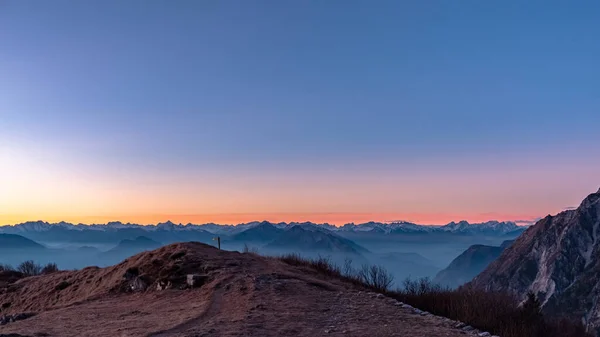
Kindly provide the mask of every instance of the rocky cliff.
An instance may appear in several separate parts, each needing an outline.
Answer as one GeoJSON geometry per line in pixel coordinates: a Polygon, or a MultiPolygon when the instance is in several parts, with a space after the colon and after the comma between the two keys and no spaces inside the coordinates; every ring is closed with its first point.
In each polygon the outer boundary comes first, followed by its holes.
{"type": "Polygon", "coordinates": [[[490,290],[512,291],[523,299],[529,290],[537,294],[547,313],[571,316],[578,319],[582,319],[590,331],[600,332],[600,307],[597,302],[600,297],[600,286],[599,281],[600,269],[600,191],[586,197],[577,209],[565,211],[555,216],[548,216],[538,222],[524,233],[478,276],[469,285],[490,290]]]}

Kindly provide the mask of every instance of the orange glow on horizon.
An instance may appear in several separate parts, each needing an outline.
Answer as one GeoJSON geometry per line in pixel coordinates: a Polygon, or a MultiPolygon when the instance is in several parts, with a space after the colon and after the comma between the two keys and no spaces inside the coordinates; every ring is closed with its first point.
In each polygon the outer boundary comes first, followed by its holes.
{"type": "Polygon", "coordinates": [[[505,214],[487,213],[466,215],[454,214],[397,213],[226,213],[224,214],[156,214],[111,216],[107,215],[95,216],[66,216],[62,217],[52,216],[32,216],[0,214],[0,224],[2,225],[41,220],[53,223],[63,221],[74,223],[95,224],[102,224],[113,221],[120,221],[124,223],[153,224],[169,221],[184,224],[188,223],[199,224],[209,223],[224,224],[235,224],[266,220],[274,223],[283,222],[302,222],[327,223],[339,226],[353,222],[357,224],[372,221],[380,222],[405,221],[426,225],[442,225],[453,221],[457,222],[463,220],[475,223],[493,220],[522,222],[529,221],[533,222],[538,216],[523,214],[505,214]]]}
{"type": "Polygon", "coordinates": [[[235,224],[253,221],[329,223],[339,225],[372,221],[383,222],[401,220],[422,224],[442,224],[463,220],[471,222],[518,220],[530,221],[577,205],[587,194],[594,192],[600,164],[595,157],[588,162],[563,161],[558,163],[551,157],[538,161],[483,162],[473,161],[409,166],[391,163],[387,168],[335,166],[329,169],[293,168],[246,169],[242,168],[201,171],[157,171],[150,169],[102,168],[71,166],[59,163],[49,164],[35,151],[0,147],[0,225],[42,220],[50,222],[101,223],[116,221],[144,224],[154,224],[170,220],[176,223],[204,223],[235,224]]]}

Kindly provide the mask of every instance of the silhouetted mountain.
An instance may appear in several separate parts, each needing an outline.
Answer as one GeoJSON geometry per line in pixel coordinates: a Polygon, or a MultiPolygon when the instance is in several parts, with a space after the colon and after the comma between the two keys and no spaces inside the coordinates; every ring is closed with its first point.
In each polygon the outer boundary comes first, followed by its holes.
{"type": "Polygon", "coordinates": [[[272,241],[279,237],[286,230],[278,228],[272,224],[265,221],[256,226],[250,228],[242,232],[236,234],[232,236],[232,240],[244,242],[256,242],[267,243],[272,241]]]}
{"type": "Polygon", "coordinates": [[[11,234],[0,234],[0,252],[5,251],[12,251],[39,250],[43,250],[47,248],[33,241],[22,236],[11,234]]]}
{"type": "Polygon", "coordinates": [[[143,248],[144,249],[148,248],[151,250],[162,246],[162,244],[149,238],[141,236],[131,240],[129,239],[123,240],[114,248],[112,250],[135,249],[143,248]]]}
{"type": "Polygon", "coordinates": [[[23,225],[0,227],[0,230],[4,232],[16,232],[23,236],[35,241],[41,242],[72,243],[79,243],[83,244],[92,243],[116,243],[126,239],[132,239],[146,234],[149,232],[140,227],[132,228],[116,228],[105,226],[100,230],[96,227],[75,227],[54,225],[40,226],[28,226],[29,222],[23,225]]]}
{"type": "Polygon", "coordinates": [[[155,229],[157,230],[147,232],[142,235],[156,241],[166,244],[180,242],[185,242],[194,241],[206,243],[210,243],[215,236],[215,235],[206,231],[197,229],[196,230],[182,231],[175,231],[163,229],[155,229]]]}
{"type": "Polygon", "coordinates": [[[457,287],[472,280],[475,276],[485,269],[490,263],[499,257],[504,248],[491,246],[479,245],[473,245],[452,261],[448,267],[438,273],[434,279],[435,283],[453,288],[457,287]]]}
{"type": "Polygon", "coordinates": [[[452,261],[448,267],[438,273],[434,279],[434,282],[440,285],[454,288],[464,284],[470,281],[487,267],[492,262],[499,257],[502,252],[514,242],[514,240],[505,240],[499,247],[483,245],[472,245],[464,252],[452,261]]]}
{"type": "Polygon", "coordinates": [[[524,233],[478,276],[469,285],[480,288],[513,292],[524,299],[529,291],[535,292],[540,300],[546,313],[569,315],[582,320],[590,328],[600,332],[600,308],[597,304],[600,300],[600,284],[597,279],[600,272],[600,191],[588,196],[577,209],[563,212],[555,216],[548,216],[538,222],[524,233]]]}
{"type": "Polygon", "coordinates": [[[165,223],[154,226],[144,226],[114,222],[104,225],[73,225],[64,223],[56,224],[50,224],[39,222],[27,223],[21,225],[0,227],[0,232],[5,233],[16,233],[35,241],[45,243],[75,243],[84,245],[95,244],[114,244],[127,239],[131,240],[141,236],[147,237],[153,240],[168,243],[191,241],[210,242],[215,235],[206,231],[196,228],[182,228],[170,223],[165,223]]]}
{"type": "Polygon", "coordinates": [[[22,236],[11,234],[0,234],[0,264],[6,264],[15,266],[24,261],[29,260],[33,260],[37,263],[42,264],[52,262],[58,263],[60,268],[69,267],[73,265],[64,264],[65,258],[73,261],[83,257],[84,254],[77,254],[72,251],[48,248],[36,242],[22,236]]]}
{"type": "Polygon", "coordinates": [[[101,259],[107,259],[109,263],[113,263],[117,261],[121,260],[138,253],[145,251],[156,249],[164,245],[146,237],[141,236],[134,239],[127,239],[123,240],[115,247],[105,252],[100,254],[101,259]]]}
{"type": "Polygon", "coordinates": [[[294,226],[284,232],[276,239],[265,247],[271,249],[283,249],[295,251],[323,252],[336,253],[345,253],[358,254],[368,252],[367,250],[350,240],[341,237],[330,232],[315,230],[308,230],[299,226],[294,226]]]}
{"type": "Polygon", "coordinates": [[[284,226],[282,227],[288,229],[294,226],[299,226],[306,229],[313,229],[331,231],[336,232],[341,228],[327,223],[300,222],[291,222],[289,223],[279,223],[280,227],[284,226]]]}
{"type": "MultiPolygon", "coordinates": [[[[217,225],[212,223],[199,225],[193,224],[176,224],[170,221],[153,225],[140,225],[115,221],[102,225],[95,224],[89,225],[61,222],[53,224],[41,221],[34,221],[11,226],[0,226],[0,233],[15,234],[21,235],[37,241],[60,242],[117,242],[123,239],[132,238],[142,235],[149,236],[143,233],[177,233],[184,234],[203,233],[202,241],[206,241],[207,237],[215,234],[232,236],[268,222],[252,222],[235,225],[217,225]],[[93,239],[89,234],[94,232],[93,239]]],[[[309,222],[299,223],[298,222],[270,224],[277,228],[284,229],[296,226],[312,227],[334,232],[378,233],[383,235],[394,234],[425,233],[444,233],[478,235],[490,235],[494,236],[505,235],[512,237],[518,236],[527,227],[520,227],[512,222],[489,221],[484,223],[473,224],[463,221],[457,223],[453,222],[443,226],[426,226],[403,221],[386,223],[369,222],[356,225],[352,223],[339,227],[328,224],[317,224],[309,222]]],[[[167,242],[180,241],[180,236],[175,236],[171,239],[161,241],[167,242]]]]}

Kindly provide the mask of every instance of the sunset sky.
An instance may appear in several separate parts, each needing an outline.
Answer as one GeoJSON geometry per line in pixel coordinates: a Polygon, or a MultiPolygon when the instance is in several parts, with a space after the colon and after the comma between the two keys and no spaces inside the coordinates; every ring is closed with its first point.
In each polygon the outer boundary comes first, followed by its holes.
{"type": "Polygon", "coordinates": [[[0,1],[0,225],[36,220],[100,223],[115,220],[145,223],[161,221],[235,223],[255,220],[328,222],[338,224],[349,222],[404,220],[436,225],[452,221],[531,220],[572,207],[600,187],[600,2],[506,1],[101,1],[0,1]]]}

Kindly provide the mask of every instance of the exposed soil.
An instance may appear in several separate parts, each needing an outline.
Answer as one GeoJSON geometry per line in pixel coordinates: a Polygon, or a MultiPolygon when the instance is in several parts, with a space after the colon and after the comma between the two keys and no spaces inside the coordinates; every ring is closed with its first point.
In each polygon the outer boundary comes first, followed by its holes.
{"type": "Polygon", "coordinates": [[[445,336],[452,337],[465,336],[466,332],[453,328],[453,322],[436,317],[416,314],[409,308],[403,308],[394,300],[362,290],[338,280],[325,278],[312,270],[288,265],[276,259],[241,253],[221,251],[213,247],[197,243],[184,243],[172,245],[134,256],[115,266],[103,269],[91,267],[81,270],[27,278],[0,287],[0,305],[5,304],[2,313],[37,312],[35,316],[0,327],[0,335],[14,333],[29,336],[154,336],[322,336],[445,336]],[[193,273],[207,275],[206,283],[195,289],[181,289],[185,283],[185,275],[193,273]],[[140,280],[148,289],[132,291],[131,284],[139,285],[140,280]],[[158,291],[158,285],[171,284],[170,289],[158,291]]]}

